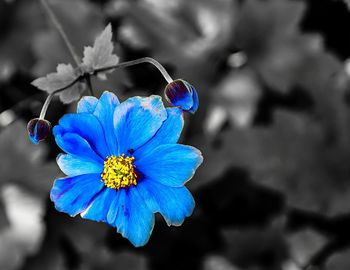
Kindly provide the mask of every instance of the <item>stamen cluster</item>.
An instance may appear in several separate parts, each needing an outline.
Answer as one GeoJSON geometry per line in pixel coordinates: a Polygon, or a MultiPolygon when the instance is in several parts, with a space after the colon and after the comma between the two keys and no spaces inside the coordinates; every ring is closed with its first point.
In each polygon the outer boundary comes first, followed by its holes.
{"type": "Polygon", "coordinates": [[[117,190],[121,188],[125,188],[133,185],[137,185],[137,175],[135,171],[136,166],[133,163],[134,157],[125,156],[123,153],[120,157],[112,156],[108,157],[104,162],[104,169],[102,175],[101,173],[101,178],[105,185],[109,188],[113,188],[117,190]]]}

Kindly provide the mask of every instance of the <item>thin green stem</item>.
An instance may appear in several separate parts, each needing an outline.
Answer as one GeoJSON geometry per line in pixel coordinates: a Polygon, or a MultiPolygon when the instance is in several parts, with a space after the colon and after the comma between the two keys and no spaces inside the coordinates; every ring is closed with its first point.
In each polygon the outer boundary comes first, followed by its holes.
{"type": "Polygon", "coordinates": [[[69,40],[61,24],[52,10],[50,6],[46,0],[40,0],[40,2],[48,16],[62,38],[69,51],[77,66],[79,66],[80,62],[80,59],[77,53],[76,53],[72,44],[69,40]]]}
{"type": "Polygon", "coordinates": [[[124,62],[123,62],[113,66],[110,66],[94,70],[93,74],[96,74],[100,72],[112,70],[112,69],[123,68],[143,63],[149,63],[155,66],[161,73],[167,82],[169,83],[173,82],[173,80],[169,74],[161,64],[156,60],[152,58],[148,57],[138,59],[124,62]]]}

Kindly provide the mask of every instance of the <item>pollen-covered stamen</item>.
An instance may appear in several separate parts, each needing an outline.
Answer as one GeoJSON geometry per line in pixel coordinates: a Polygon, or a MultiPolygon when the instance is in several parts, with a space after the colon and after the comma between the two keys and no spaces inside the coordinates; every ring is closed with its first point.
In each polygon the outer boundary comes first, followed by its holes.
{"type": "Polygon", "coordinates": [[[101,173],[101,178],[104,183],[107,187],[116,189],[125,188],[133,185],[137,185],[137,175],[135,171],[136,166],[133,163],[135,157],[128,157],[123,154],[119,157],[113,156],[108,157],[104,162],[104,169],[102,175],[101,173]]]}

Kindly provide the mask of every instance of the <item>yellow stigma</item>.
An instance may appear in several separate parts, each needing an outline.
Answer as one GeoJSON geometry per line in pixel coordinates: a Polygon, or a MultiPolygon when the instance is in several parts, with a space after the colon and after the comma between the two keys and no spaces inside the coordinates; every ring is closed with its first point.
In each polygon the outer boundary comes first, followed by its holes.
{"type": "Polygon", "coordinates": [[[137,185],[137,175],[134,170],[136,166],[133,163],[135,157],[128,157],[123,154],[119,157],[113,156],[108,157],[104,162],[104,169],[102,175],[101,173],[101,178],[105,185],[110,188],[118,189],[128,187],[133,185],[137,185]]]}

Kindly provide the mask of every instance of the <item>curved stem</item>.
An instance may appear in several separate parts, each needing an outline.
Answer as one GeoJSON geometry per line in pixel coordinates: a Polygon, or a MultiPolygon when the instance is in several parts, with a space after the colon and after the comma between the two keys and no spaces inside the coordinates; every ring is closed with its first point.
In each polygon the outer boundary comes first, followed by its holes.
{"type": "Polygon", "coordinates": [[[39,119],[44,119],[49,105],[50,104],[52,99],[54,95],[54,93],[50,93],[52,94],[49,94],[45,101],[45,102],[41,110],[40,114],[39,119]]]}
{"type": "Polygon", "coordinates": [[[122,68],[126,67],[143,63],[149,63],[155,66],[161,73],[167,82],[169,83],[173,82],[173,80],[169,74],[161,64],[156,60],[152,58],[148,57],[144,57],[144,58],[123,62],[116,65],[102,68],[93,70],[95,71],[92,73],[95,74],[99,72],[107,71],[118,68],[122,68]]]}
{"type": "Polygon", "coordinates": [[[92,85],[91,78],[90,74],[87,74],[85,77],[86,82],[91,95],[94,96],[94,93],[92,85]]]}
{"type": "Polygon", "coordinates": [[[50,19],[62,38],[69,51],[77,66],[80,64],[80,59],[75,51],[73,46],[69,40],[62,26],[46,0],[40,0],[41,3],[50,19]]]}
{"type": "Polygon", "coordinates": [[[81,79],[80,77],[76,78],[76,79],[66,86],[56,90],[49,94],[45,101],[40,113],[39,119],[44,119],[49,105],[52,100],[52,99],[54,96],[56,94],[72,86],[81,79]]]}
{"type": "Polygon", "coordinates": [[[77,82],[80,80],[85,78],[86,81],[89,89],[92,95],[94,95],[91,83],[91,75],[94,75],[100,72],[108,71],[113,69],[126,67],[143,63],[150,63],[154,65],[161,73],[168,83],[171,83],[173,80],[166,70],[165,69],[159,62],[152,58],[148,57],[143,57],[145,58],[142,58],[125,62],[112,66],[96,69],[91,73],[89,74],[86,73],[76,78],[76,79],[66,86],[62,88],[56,90],[49,94],[43,106],[39,117],[40,119],[44,119],[46,112],[51,101],[54,95],[72,86],[77,82]]]}

